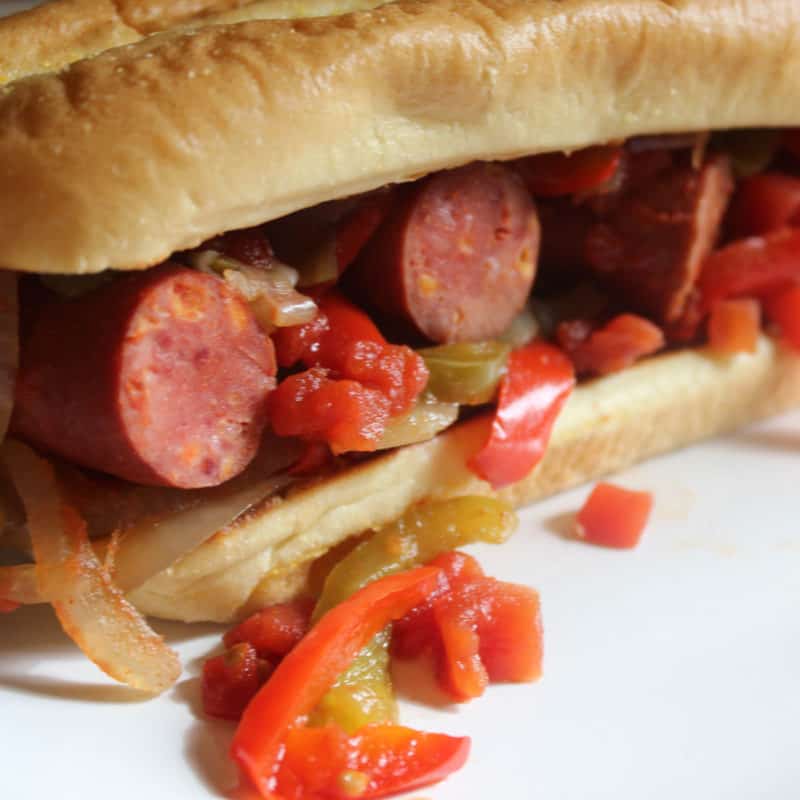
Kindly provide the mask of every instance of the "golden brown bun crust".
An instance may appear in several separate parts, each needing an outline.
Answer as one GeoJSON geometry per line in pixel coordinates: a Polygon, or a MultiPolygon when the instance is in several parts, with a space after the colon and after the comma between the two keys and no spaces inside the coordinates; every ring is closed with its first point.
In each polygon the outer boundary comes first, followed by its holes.
{"type": "Polygon", "coordinates": [[[73,273],[148,266],[224,230],[256,224],[300,208],[477,159],[503,159],[534,152],[575,148],[639,134],[749,126],[783,126],[800,124],[800,4],[792,0],[452,0],[403,0],[373,10],[315,20],[251,22],[159,35],[76,64],[61,73],[22,80],[0,90],[0,265],[18,270],[73,273]]]}
{"type": "Polygon", "coordinates": [[[198,26],[236,22],[254,19],[283,19],[330,15],[381,5],[379,1],[359,0],[115,0],[55,0],[9,17],[0,18],[0,85],[31,75],[59,70],[76,61],[96,55],[106,50],[141,40],[146,36],[178,26],[198,26]]]}
{"type": "MultiPolygon", "coordinates": [[[[310,559],[317,557],[347,537],[396,519],[413,503],[430,498],[490,492],[490,488],[467,470],[466,459],[484,443],[489,423],[484,416],[450,430],[430,442],[398,450],[322,482],[301,489],[284,500],[273,501],[216,536],[135,591],[130,597],[147,614],[175,619],[228,621],[257,607],[289,598],[301,590],[310,559]]],[[[800,360],[762,337],[757,353],[723,360],[700,351],[686,351],[650,359],[623,372],[580,386],[569,399],[558,421],[544,459],[527,479],[499,493],[517,507],[654,456],[800,404],[800,360]]]]}

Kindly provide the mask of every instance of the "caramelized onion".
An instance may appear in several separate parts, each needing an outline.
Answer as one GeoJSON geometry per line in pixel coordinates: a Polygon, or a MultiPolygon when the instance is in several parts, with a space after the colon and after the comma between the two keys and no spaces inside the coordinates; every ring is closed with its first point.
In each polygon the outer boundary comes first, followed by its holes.
{"type": "Polygon", "coordinates": [[[22,605],[35,604],[45,602],[39,592],[36,579],[35,567],[31,563],[12,566],[0,567],[0,601],[6,601],[22,605]]]}
{"type": "Polygon", "coordinates": [[[288,485],[293,478],[283,473],[243,485],[241,481],[220,487],[215,491],[208,491],[200,504],[156,520],[148,519],[136,524],[124,532],[115,555],[114,581],[125,592],[131,591],[228,526],[245,511],[256,503],[288,485]]]}
{"type": "Polygon", "coordinates": [[[390,420],[376,449],[387,449],[427,441],[454,423],[458,417],[459,405],[455,403],[439,402],[427,399],[422,399],[405,415],[390,420]]]}
{"type": "Polygon", "coordinates": [[[213,251],[201,251],[193,255],[192,262],[197,269],[222,276],[229,285],[247,300],[256,319],[263,329],[270,333],[275,327],[285,327],[304,324],[313,320],[317,314],[317,306],[311,298],[295,291],[300,276],[296,270],[276,260],[267,267],[252,266],[213,251]]]}
{"type": "Polygon", "coordinates": [[[18,360],[18,316],[17,275],[3,270],[0,274],[0,442],[5,438],[13,406],[14,387],[18,360]]]}
{"type": "Polygon", "coordinates": [[[36,580],[42,596],[52,604],[65,631],[94,663],[110,676],[137,689],[154,693],[161,693],[175,683],[181,671],[178,657],[148,625],[142,616],[125,598],[96,557],[87,535],[85,524],[76,511],[63,502],[60,488],[51,465],[21,443],[10,441],[3,446],[3,461],[25,506],[36,565],[36,580]]]}

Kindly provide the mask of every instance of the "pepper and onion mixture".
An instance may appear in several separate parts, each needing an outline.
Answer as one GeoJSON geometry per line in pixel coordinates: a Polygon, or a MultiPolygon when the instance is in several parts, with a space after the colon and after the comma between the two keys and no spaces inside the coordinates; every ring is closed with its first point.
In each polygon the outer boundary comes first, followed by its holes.
{"type": "MultiPolygon", "coordinates": [[[[520,481],[541,461],[557,417],[578,382],[615,372],[666,349],[705,344],[719,358],[752,352],[763,325],[790,348],[800,348],[800,131],[751,131],[643,137],[568,154],[539,155],[502,163],[479,162],[287,216],[252,229],[227,233],[144,272],[61,277],[0,274],[0,428],[3,466],[20,499],[15,512],[29,538],[14,544],[30,562],[0,569],[0,612],[41,600],[53,604],[66,631],[103,670],[119,680],[152,692],[164,691],[180,674],[177,659],[124,596],[210,537],[259,501],[299,480],[357,462],[375,452],[430,439],[462,418],[483,411],[493,418],[487,439],[468,459],[468,467],[495,489],[520,481]],[[138,487],[121,504],[119,485],[138,487]],[[97,546],[96,530],[114,534],[97,546]]],[[[422,784],[459,766],[466,754],[465,742],[397,727],[388,669],[391,655],[434,651],[439,683],[457,700],[478,696],[488,681],[530,679],[539,672],[536,636],[519,653],[507,643],[520,618],[539,619],[534,596],[486,578],[469,558],[452,552],[469,541],[503,539],[502,511],[463,497],[466,506],[424,507],[360,544],[330,575],[317,601],[270,610],[232,636],[229,652],[206,669],[206,700],[210,713],[242,719],[233,755],[266,796],[373,796],[422,784]],[[424,517],[448,513],[459,520],[452,528],[424,517]],[[322,747],[331,757],[318,772],[314,754],[322,747]],[[428,541],[426,531],[450,531],[428,541]]],[[[586,540],[617,547],[635,545],[649,510],[648,501],[599,487],[578,521],[586,540]]]]}

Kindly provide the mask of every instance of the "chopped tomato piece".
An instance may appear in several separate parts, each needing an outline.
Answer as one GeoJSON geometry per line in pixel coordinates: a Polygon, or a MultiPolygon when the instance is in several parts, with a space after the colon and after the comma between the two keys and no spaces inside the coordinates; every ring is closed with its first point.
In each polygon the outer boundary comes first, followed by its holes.
{"type": "Polygon", "coordinates": [[[714,351],[724,354],[730,354],[744,352],[755,353],[760,329],[760,307],[757,300],[746,298],[719,301],[712,307],[708,325],[709,344],[714,351]]]}
{"type": "Polygon", "coordinates": [[[446,553],[429,563],[444,570],[447,586],[425,604],[394,624],[393,652],[400,657],[415,657],[430,649],[436,655],[438,680],[443,690],[459,703],[481,695],[489,681],[525,682],[535,680],[541,675],[542,635],[538,595],[530,588],[503,582],[484,576],[474,559],[461,553],[446,553]]]}
{"type": "Polygon", "coordinates": [[[550,153],[528,157],[515,163],[531,194],[543,196],[556,196],[587,192],[600,187],[614,176],[620,166],[623,153],[622,148],[614,146],[602,146],[583,149],[570,154],[560,153],[550,153]]]}
{"type": "Polygon", "coordinates": [[[326,613],[280,663],[245,711],[233,741],[231,751],[232,758],[265,798],[274,797],[289,731],[301,716],[309,713],[367,643],[393,620],[401,617],[439,589],[442,571],[434,567],[422,567],[374,581],[326,613]]]}
{"type": "Polygon", "coordinates": [[[330,332],[330,324],[326,315],[321,312],[311,322],[301,325],[282,327],[274,331],[272,335],[276,353],[276,359],[279,366],[284,367],[291,367],[302,360],[306,363],[312,360],[313,354],[319,351],[320,340],[330,332]]]}
{"type": "Polygon", "coordinates": [[[488,482],[496,489],[524,479],[542,458],[554,424],[575,383],[574,370],[569,360],[560,349],[539,341],[534,342],[510,354],[506,376],[501,381],[498,402],[488,440],[468,461],[469,468],[479,477],[488,482]]]}
{"type": "Polygon", "coordinates": [[[414,790],[442,780],[465,764],[469,751],[469,739],[438,734],[423,733],[395,724],[367,725],[351,737],[337,727],[314,728],[298,727],[291,729],[286,740],[286,754],[277,779],[277,793],[283,798],[329,798],[333,800],[351,800],[356,797],[365,800],[414,790]]]}
{"type": "Polygon", "coordinates": [[[354,210],[339,223],[336,236],[336,257],[339,275],[354,261],[364,246],[375,232],[390,210],[394,197],[391,191],[383,191],[365,197],[354,210]]]}
{"type": "Polygon", "coordinates": [[[303,637],[309,631],[314,602],[310,597],[291,602],[273,605],[256,612],[226,634],[223,639],[225,646],[231,648],[243,642],[252,645],[259,657],[266,659],[277,659],[286,655],[303,637]]]}
{"type": "Polygon", "coordinates": [[[583,320],[567,321],[559,324],[556,333],[558,341],[571,358],[578,372],[602,375],[625,369],[641,358],[656,352],[665,346],[665,338],[661,329],[645,318],[632,314],[621,314],[597,330],[591,330],[591,324],[583,320]]]}
{"type": "Polygon", "coordinates": [[[273,430],[280,436],[297,436],[309,439],[321,439],[328,443],[334,454],[350,451],[372,451],[377,446],[390,415],[390,401],[379,391],[352,380],[338,380],[330,378],[327,369],[314,368],[304,372],[289,376],[270,394],[268,401],[269,414],[273,430]]]}
{"type": "Polygon", "coordinates": [[[750,296],[763,297],[800,279],[800,229],[784,228],[763,236],[746,238],[732,243],[714,252],[704,264],[698,285],[700,292],[700,311],[706,313],[720,300],[732,297],[750,296]]]}
{"type": "Polygon", "coordinates": [[[6,600],[4,599],[0,599],[0,613],[10,613],[16,610],[20,607],[20,604],[15,602],[6,600]]]}
{"type": "Polygon", "coordinates": [[[762,173],[741,181],[738,186],[729,214],[731,232],[737,238],[766,234],[786,226],[800,225],[800,178],[778,173],[762,173]]]}
{"type": "Polygon", "coordinates": [[[236,644],[223,655],[209,659],[204,663],[202,679],[202,693],[204,712],[210,716],[232,720],[238,720],[246,707],[266,680],[272,668],[268,662],[259,658],[254,647],[245,641],[236,644]]]}
{"type": "Polygon", "coordinates": [[[607,483],[598,483],[577,515],[576,533],[578,537],[590,543],[608,547],[625,549],[635,547],[640,539],[651,512],[653,501],[652,494],[648,492],[630,490],[607,483]]]}
{"type": "Polygon", "coordinates": [[[774,293],[765,299],[765,311],[767,316],[779,329],[782,340],[795,350],[800,351],[800,286],[795,285],[784,290],[774,293]]]}
{"type": "Polygon", "coordinates": [[[800,158],[800,129],[787,131],[784,135],[784,147],[791,153],[798,158],[800,158]]]}
{"type": "Polygon", "coordinates": [[[382,393],[389,399],[391,415],[406,413],[411,408],[427,382],[428,374],[423,358],[407,347],[389,344],[380,333],[369,316],[336,292],[330,292],[319,300],[320,315],[313,321],[305,325],[279,329],[274,335],[278,363],[286,368],[301,360],[307,367],[320,367],[330,370],[333,378],[353,380],[382,393]]]}

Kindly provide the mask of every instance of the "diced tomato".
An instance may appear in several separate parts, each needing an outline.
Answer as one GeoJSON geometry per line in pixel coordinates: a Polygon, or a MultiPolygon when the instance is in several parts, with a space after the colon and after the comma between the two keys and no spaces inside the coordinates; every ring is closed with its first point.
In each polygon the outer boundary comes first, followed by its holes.
{"type": "MultiPolygon", "coordinates": [[[[325,614],[280,663],[273,674],[246,709],[233,741],[230,754],[265,799],[274,797],[288,735],[298,718],[310,712],[342,672],[347,669],[357,654],[378,632],[432,595],[439,588],[442,571],[434,567],[423,567],[388,576],[371,583],[325,614]]],[[[439,774],[437,764],[428,764],[432,773],[439,774]]],[[[445,754],[444,761],[449,762],[451,755],[445,754]]]]}
{"type": "MultiPolygon", "coordinates": [[[[489,682],[489,677],[480,655],[481,638],[478,629],[478,610],[473,603],[457,603],[453,597],[453,602],[443,603],[435,603],[433,607],[433,619],[438,641],[438,678],[441,688],[457,702],[465,702],[482,695],[489,682]]],[[[466,599],[459,594],[459,599],[466,599]]]]}
{"type": "Polygon", "coordinates": [[[16,610],[20,607],[20,604],[15,602],[2,599],[0,599],[0,613],[10,613],[16,610]]]}
{"type": "Polygon", "coordinates": [[[498,402],[488,440],[468,461],[468,467],[479,477],[488,482],[496,489],[517,482],[529,474],[543,456],[555,421],[574,386],[575,378],[572,364],[560,349],[539,341],[534,342],[511,353],[506,375],[501,381],[498,402]]]}
{"type": "Polygon", "coordinates": [[[440,734],[424,733],[396,725],[367,725],[352,736],[333,726],[322,728],[295,727],[290,730],[286,740],[286,754],[277,779],[277,794],[286,800],[325,798],[332,800],[370,799],[414,790],[442,780],[465,764],[469,751],[469,740],[440,734]]]}
{"type": "Polygon", "coordinates": [[[273,605],[256,612],[226,634],[223,639],[225,646],[231,648],[240,643],[248,643],[253,647],[259,657],[272,660],[278,659],[286,655],[303,637],[309,631],[314,605],[314,601],[308,597],[291,602],[273,605]]]}
{"type": "Polygon", "coordinates": [[[700,312],[707,313],[718,301],[731,297],[752,296],[760,298],[800,280],[800,229],[784,228],[761,237],[752,237],[734,242],[714,252],[704,264],[698,285],[700,296],[700,312]]]}
{"type": "Polygon", "coordinates": [[[650,492],[630,490],[607,483],[598,483],[577,515],[576,533],[578,537],[590,543],[613,548],[633,548],[638,544],[652,509],[653,499],[650,492]]]}
{"type": "Polygon", "coordinates": [[[370,451],[375,449],[390,416],[391,405],[389,399],[379,391],[352,380],[338,380],[330,378],[327,369],[314,368],[285,378],[268,398],[269,415],[273,429],[278,436],[296,436],[314,440],[321,439],[327,442],[334,454],[350,451],[370,451]]]}
{"type": "Polygon", "coordinates": [[[708,325],[709,344],[713,351],[723,354],[731,354],[743,352],[755,353],[760,329],[760,307],[758,301],[748,298],[721,300],[712,307],[708,325]]]}
{"type": "Polygon", "coordinates": [[[291,367],[301,361],[311,361],[313,357],[319,350],[321,338],[330,332],[330,326],[327,316],[323,313],[319,313],[315,319],[308,323],[301,325],[282,327],[275,330],[272,335],[278,365],[285,368],[291,367]]]}
{"type": "Polygon", "coordinates": [[[423,359],[408,347],[389,344],[368,316],[337,292],[329,292],[319,300],[320,316],[306,325],[279,329],[274,335],[278,364],[288,367],[301,360],[307,367],[320,367],[330,370],[333,378],[354,380],[385,395],[390,400],[390,412],[394,415],[405,413],[411,408],[427,382],[428,372],[423,359]]]}
{"type": "Polygon", "coordinates": [[[800,225],[800,178],[778,173],[762,173],[741,181],[738,186],[729,214],[729,218],[731,233],[737,238],[767,234],[785,226],[800,225]]]}
{"type": "Polygon", "coordinates": [[[620,165],[623,152],[622,148],[614,146],[586,148],[570,154],[554,153],[533,156],[517,161],[515,165],[532,194],[543,196],[556,196],[587,192],[600,187],[614,176],[620,165]]]}
{"type": "Polygon", "coordinates": [[[795,350],[800,351],[800,286],[796,285],[774,293],[764,300],[765,312],[769,320],[778,327],[782,340],[795,350]]]}
{"type": "Polygon", "coordinates": [[[204,663],[202,679],[202,693],[204,712],[210,716],[232,720],[238,720],[246,707],[266,680],[271,670],[271,664],[259,658],[254,647],[248,643],[243,642],[234,645],[223,655],[209,659],[204,663]]]}
{"type": "Polygon", "coordinates": [[[800,129],[795,129],[785,132],[783,141],[784,146],[788,151],[798,158],[800,158],[800,129]]]}
{"type": "Polygon", "coordinates": [[[665,338],[661,329],[645,318],[632,314],[620,314],[601,328],[591,331],[591,324],[583,320],[566,321],[559,324],[556,333],[557,340],[571,358],[578,372],[602,375],[625,369],[641,358],[656,352],[665,346],[665,338]]]}
{"type": "Polygon", "coordinates": [[[390,210],[394,197],[392,191],[382,191],[366,196],[355,209],[342,220],[337,227],[336,240],[336,256],[339,275],[354,261],[363,247],[375,232],[390,210]]]}
{"type": "Polygon", "coordinates": [[[430,565],[444,568],[447,586],[420,608],[415,609],[394,625],[392,647],[396,656],[410,658],[432,649],[437,660],[437,675],[441,688],[459,703],[481,695],[489,681],[528,682],[541,676],[542,650],[542,633],[538,595],[530,588],[503,582],[484,576],[474,559],[459,553],[447,553],[433,560],[430,565]]]}

